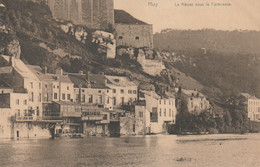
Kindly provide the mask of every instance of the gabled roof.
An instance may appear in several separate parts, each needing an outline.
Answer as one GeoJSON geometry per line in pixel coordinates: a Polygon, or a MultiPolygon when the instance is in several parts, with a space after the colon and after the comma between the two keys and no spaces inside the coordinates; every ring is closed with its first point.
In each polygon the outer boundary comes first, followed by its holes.
{"type": "Polygon", "coordinates": [[[107,75],[105,76],[108,80],[108,84],[112,84],[112,85],[124,87],[133,86],[137,86],[134,82],[130,81],[127,77],[117,76],[109,76],[107,75]]]}
{"type": "Polygon", "coordinates": [[[103,89],[107,89],[110,88],[106,86],[106,82],[107,78],[103,75],[95,74],[90,74],[89,76],[91,87],[92,88],[103,89]]]}
{"type": "Polygon", "coordinates": [[[148,24],[142,21],[135,18],[131,15],[123,10],[116,10],[115,9],[114,14],[115,23],[127,24],[142,25],[148,25],[148,24]]]}
{"type": "Polygon", "coordinates": [[[90,84],[90,88],[99,89],[106,89],[110,88],[106,86],[106,77],[104,75],[94,74],[89,74],[89,82],[87,79],[86,74],[68,73],[69,77],[74,84],[75,87],[80,87],[80,86],[87,89],[90,84]]]}
{"type": "Polygon", "coordinates": [[[72,82],[68,76],[69,75],[62,75],[54,74],[46,73],[46,74],[42,72],[42,68],[39,66],[31,65],[27,65],[28,68],[31,69],[34,74],[42,81],[56,81],[68,83],[72,83],[72,82]]]}
{"type": "MultiPolygon", "coordinates": [[[[35,74],[26,66],[28,65],[25,65],[23,61],[17,58],[13,58],[12,60],[13,62],[12,61],[13,66],[12,64],[13,69],[17,72],[24,78],[29,78],[35,80],[39,80],[35,74]]],[[[6,56],[2,55],[0,56],[5,59],[8,62],[10,62],[10,56],[6,56]]]]}
{"type": "Polygon", "coordinates": [[[79,74],[75,74],[69,73],[68,75],[70,79],[74,84],[74,88],[75,87],[79,88],[81,86],[83,88],[87,88],[88,86],[88,81],[86,79],[85,75],[79,74]]]}

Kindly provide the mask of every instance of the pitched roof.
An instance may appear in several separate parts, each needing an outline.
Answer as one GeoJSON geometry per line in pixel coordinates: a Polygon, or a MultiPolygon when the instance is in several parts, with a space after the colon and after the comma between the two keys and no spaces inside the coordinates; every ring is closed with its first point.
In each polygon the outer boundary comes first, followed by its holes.
{"type": "Polygon", "coordinates": [[[148,24],[142,21],[135,18],[131,15],[123,10],[116,10],[115,9],[114,14],[115,23],[128,24],[143,25],[148,25],[148,24]]]}
{"type": "MultiPolygon", "coordinates": [[[[22,77],[26,78],[35,79],[33,80],[38,80],[37,76],[26,66],[28,65],[25,65],[23,61],[17,58],[15,58],[12,60],[13,62],[12,61],[13,65],[13,69],[15,69],[22,77]]],[[[8,63],[10,60],[10,56],[6,56],[2,55],[2,56],[8,63]]]]}
{"type": "Polygon", "coordinates": [[[134,82],[130,81],[127,77],[117,76],[109,76],[107,75],[105,76],[108,80],[108,84],[112,84],[112,85],[124,87],[131,86],[137,86],[134,82]]]}
{"type": "Polygon", "coordinates": [[[89,74],[89,82],[87,79],[86,74],[68,73],[69,77],[74,84],[75,87],[79,87],[81,84],[81,87],[86,88],[90,85],[90,88],[99,89],[108,89],[108,87],[106,85],[106,77],[103,75],[93,74],[89,74]]]}
{"type": "Polygon", "coordinates": [[[57,81],[61,82],[72,83],[72,82],[68,76],[69,75],[62,75],[54,74],[46,73],[46,74],[42,72],[42,68],[39,66],[32,65],[28,65],[26,66],[32,70],[32,71],[40,80],[45,81],[57,81]]]}

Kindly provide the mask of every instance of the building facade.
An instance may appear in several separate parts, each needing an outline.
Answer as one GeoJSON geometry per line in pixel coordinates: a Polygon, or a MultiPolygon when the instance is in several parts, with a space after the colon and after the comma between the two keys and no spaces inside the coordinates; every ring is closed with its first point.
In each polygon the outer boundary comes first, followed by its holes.
{"type": "Polygon", "coordinates": [[[195,114],[198,114],[202,112],[203,111],[209,110],[211,107],[209,102],[204,95],[197,90],[188,90],[182,89],[182,93],[183,93],[187,101],[187,104],[188,112],[195,114]]]}
{"type": "Polygon", "coordinates": [[[83,25],[84,25],[90,28],[97,29],[105,29],[109,28],[110,24],[112,27],[114,23],[114,4],[113,0],[48,0],[48,5],[52,13],[53,17],[59,19],[73,22],[74,24],[83,25]]]}
{"type": "Polygon", "coordinates": [[[138,85],[135,83],[131,81],[126,77],[118,76],[110,76],[106,75],[105,77],[107,78],[107,86],[111,89],[108,91],[110,99],[112,98],[112,102],[114,107],[117,107],[131,103],[137,100],[138,89],[138,85]]]}
{"type": "Polygon", "coordinates": [[[253,121],[256,121],[260,122],[260,99],[256,98],[249,98],[247,102],[248,116],[249,119],[253,121]]]}
{"type": "Polygon", "coordinates": [[[149,91],[143,91],[145,96],[146,108],[146,112],[143,117],[145,118],[146,126],[146,132],[149,133],[163,133],[167,132],[167,125],[170,123],[175,123],[176,119],[176,114],[177,112],[175,104],[175,98],[174,96],[162,97],[158,96],[155,92],[149,91]]]}

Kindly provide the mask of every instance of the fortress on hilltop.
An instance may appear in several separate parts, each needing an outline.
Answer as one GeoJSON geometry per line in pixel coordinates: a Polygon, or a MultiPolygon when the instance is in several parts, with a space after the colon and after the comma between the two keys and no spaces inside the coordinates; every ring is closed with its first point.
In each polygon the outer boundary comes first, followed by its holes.
{"type": "Polygon", "coordinates": [[[48,0],[47,3],[52,13],[53,17],[59,19],[72,22],[79,25],[84,25],[90,28],[97,29],[105,29],[109,28],[109,25],[113,26],[114,24],[114,4],[113,0],[48,0]]]}

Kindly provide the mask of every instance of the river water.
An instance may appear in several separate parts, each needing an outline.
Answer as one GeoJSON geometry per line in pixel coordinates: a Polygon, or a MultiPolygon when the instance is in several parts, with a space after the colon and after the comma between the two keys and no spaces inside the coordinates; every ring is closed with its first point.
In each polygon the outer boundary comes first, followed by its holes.
{"type": "Polygon", "coordinates": [[[165,135],[138,137],[122,137],[118,138],[98,137],[94,137],[79,139],[45,139],[31,140],[27,139],[19,140],[0,140],[0,166],[23,167],[75,167],[98,166],[150,166],[158,166],[163,167],[167,166],[182,167],[260,167],[260,134],[248,134],[246,135],[196,135],[187,136],[165,135]]]}

